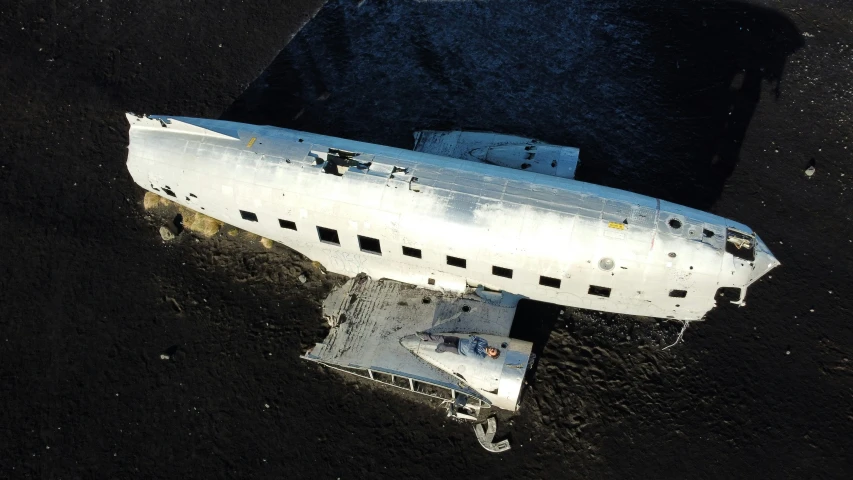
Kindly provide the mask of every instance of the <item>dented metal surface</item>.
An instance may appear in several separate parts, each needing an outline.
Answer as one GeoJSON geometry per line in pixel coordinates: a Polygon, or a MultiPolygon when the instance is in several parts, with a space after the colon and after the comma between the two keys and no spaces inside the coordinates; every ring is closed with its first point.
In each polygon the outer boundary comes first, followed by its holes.
{"type": "Polygon", "coordinates": [[[735,303],[742,303],[747,287],[780,263],[750,227],[715,215],[641,195],[554,176],[279,128],[181,117],[127,115],[131,127],[128,167],[136,183],[180,204],[284,244],[325,265],[330,271],[351,276],[363,272],[374,278],[388,278],[425,288],[462,292],[467,285],[480,285],[551,303],[610,312],[685,320],[700,320],[714,306],[718,288],[742,289],[735,303]],[[335,232],[334,242],[323,238],[318,227],[335,232]],[[364,238],[374,241],[377,249],[363,247],[364,238]],[[743,237],[734,246],[732,231],[743,237]]]}

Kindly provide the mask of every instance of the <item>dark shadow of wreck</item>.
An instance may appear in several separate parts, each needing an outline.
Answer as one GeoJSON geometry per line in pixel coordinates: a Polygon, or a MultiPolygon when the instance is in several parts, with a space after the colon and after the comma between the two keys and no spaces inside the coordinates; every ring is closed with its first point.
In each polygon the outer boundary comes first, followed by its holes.
{"type": "Polygon", "coordinates": [[[395,146],[411,148],[413,130],[455,128],[485,130],[536,137],[552,143],[575,146],[582,150],[578,179],[650,195],[706,210],[714,203],[739,160],[740,148],[766,83],[776,84],[770,100],[783,94],[781,82],[787,57],[804,43],[792,21],[777,11],[738,2],[646,0],[630,1],[511,2],[363,2],[329,2],[223,115],[224,119],[286,127],[395,146]]]}

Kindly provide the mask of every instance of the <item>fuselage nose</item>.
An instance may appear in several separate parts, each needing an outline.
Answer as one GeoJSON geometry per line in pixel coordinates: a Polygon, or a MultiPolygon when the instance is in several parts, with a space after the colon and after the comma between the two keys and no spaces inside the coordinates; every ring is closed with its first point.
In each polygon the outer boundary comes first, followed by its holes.
{"type": "Polygon", "coordinates": [[[753,263],[753,268],[749,280],[749,284],[751,284],[766,274],[771,270],[781,265],[781,264],[769,249],[765,243],[755,234],[756,245],[755,248],[755,259],[753,263]]]}

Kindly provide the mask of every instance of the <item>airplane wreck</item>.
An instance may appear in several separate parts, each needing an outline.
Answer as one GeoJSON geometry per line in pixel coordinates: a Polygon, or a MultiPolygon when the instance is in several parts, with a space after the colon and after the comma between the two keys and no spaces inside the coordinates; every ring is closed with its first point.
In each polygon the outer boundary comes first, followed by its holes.
{"type": "Polygon", "coordinates": [[[482,132],[416,132],[413,151],[285,129],[195,118],[127,114],[130,126],[127,168],[137,184],[180,205],[290,247],[334,272],[356,278],[328,298],[323,308],[332,328],[329,337],[302,358],[448,401],[457,414],[484,405],[515,411],[527,370],[533,361],[529,343],[508,337],[516,303],[523,298],[577,308],[685,321],[701,320],[720,298],[744,306],[747,288],[780,263],[750,227],[725,218],[658,199],[574,180],[579,149],[547,144],[534,139],[482,132]],[[497,360],[436,351],[436,343],[417,336],[422,333],[465,343],[484,342],[500,351],[497,360]]]}

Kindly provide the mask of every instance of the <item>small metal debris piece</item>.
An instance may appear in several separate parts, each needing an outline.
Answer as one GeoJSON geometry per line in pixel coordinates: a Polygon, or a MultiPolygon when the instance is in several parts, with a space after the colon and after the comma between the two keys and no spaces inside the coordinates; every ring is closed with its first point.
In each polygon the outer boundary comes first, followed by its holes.
{"type": "Polygon", "coordinates": [[[812,177],[814,175],[815,171],[815,167],[813,166],[809,166],[805,171],[805,175],[808,177],[812,177]]]}
{"type": "Polygon", "coordinates": [[[727,241],[732,244],[735,248],[740,249],[747,248],[745,249],[750,249],[752,245],[748,239],[734,236],[732,236],[727,238],[727,241]]]}
{"type": "Polygon", "coordinates": [[[487,427],[484,432],[483,424],[478,424],[474,426],[475,433],[480,444],[487,450],[494,453],[498,453],[510,450],[510,446],[509,441],[505,439],[496,443],[491,443],[496,433],[496,418],[492,416],[487,419],[487,427]]]}
{"type": "Polygon", "coordinates": [[[161,237],[164,241],[168,241],[172,240],[176,237],[175,236],[167,227],[163,226],[161,226],[159,230],[160,235],[161,237]]]}
{"type": "Polygon", "coordinates": [[[462,419],[460,420],[478,421],[477,415],[479,412],[479,407],[468,406],[467,403],[468,398],[467,395],[461,394],[457,394],[454,399],[443,400],[443,404],[447,404],[447,416],[451,418],[462,419]]]}

